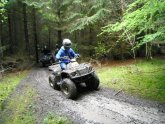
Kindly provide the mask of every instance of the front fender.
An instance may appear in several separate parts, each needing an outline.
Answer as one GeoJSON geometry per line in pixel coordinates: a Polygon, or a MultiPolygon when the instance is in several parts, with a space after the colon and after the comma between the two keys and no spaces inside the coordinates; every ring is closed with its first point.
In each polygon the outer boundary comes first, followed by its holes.
{"type": "Polygon", "coordinates": [[[61,74],[61,77],[62,79],[67,78],[71,78],[69,73],[67,71],[63,70],[61,74]]]}

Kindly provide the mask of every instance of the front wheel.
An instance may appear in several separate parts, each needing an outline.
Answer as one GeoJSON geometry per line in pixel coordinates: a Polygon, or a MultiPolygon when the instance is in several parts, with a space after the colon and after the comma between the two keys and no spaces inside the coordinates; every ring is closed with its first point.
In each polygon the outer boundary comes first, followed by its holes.
{"type": "Polygon", "coordinates": [[[98,76],[94,73],[93,75],[92,73],[92,76],[89,80],[85,82],[88,89],[89,88],[91,90],[97,90],[99,86],[100,81],[99,80],[98,76]]]}
{"type": "Polygon", "coordinates": [[[67,98],[72,99],[76,98],[77,94],[77,88],[73,81],[69,80],[71,79],[65,78],[67,79],[64,79],[61,85],[61,90],[66,97],[67,98]]]}
{"type": "Polygon", "coordinates": [[[59,84],[58,86],[56,80],[55,82],[55,77],[52,73],[49,77],[49,84],[53,89],[58,90],[60,89],[59,84]]]}

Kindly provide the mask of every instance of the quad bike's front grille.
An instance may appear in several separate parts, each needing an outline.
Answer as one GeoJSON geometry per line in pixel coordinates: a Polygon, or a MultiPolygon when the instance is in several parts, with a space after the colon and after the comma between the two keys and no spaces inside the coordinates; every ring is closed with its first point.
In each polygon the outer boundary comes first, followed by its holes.
{"type": "Polygon", "coordinates": [[[82,75],[86,73],[88,73],[88,70],[86,69],[82,69],[84,70],[78,70],[78,72],[81,76],[82,75]]]}
{"type": "Polygon", "coordinates": [[[70,75],[72,79],[75,78],[81,78],[79,77],[84,76],[90,74],[92,72],[93,72],[92,66],[89,64],[79,64],[81,65],[77,66],[73,69],[72,68],[72,72],[69,72],[70,75]]]}
{"type": "Polygon", "coordinates": [[[71,79],[73,80],[73,81],[78,83],[79,81],[79,83],[84,82],[87,80],[89,80],[89,78],[91,78],[93,72],[92,71],[89,75],[89,73],[86,75],[82,75],[71,79]]]}
{"type": "Polygon", "coordinates": [[[79,75],[83,75],[88,73],[92,70],[87,67],[82,69],[77,70],[77,72],[79,75]]]}

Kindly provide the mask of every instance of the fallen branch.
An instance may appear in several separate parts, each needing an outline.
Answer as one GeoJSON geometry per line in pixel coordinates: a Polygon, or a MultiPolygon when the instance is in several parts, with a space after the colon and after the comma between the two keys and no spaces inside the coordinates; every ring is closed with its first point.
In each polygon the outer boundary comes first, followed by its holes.
{"type": "Polygon", "coordinates": [[[0,74],[0,81],[3,77],[4,70],[2,65],[2,63],[0,66],[1,67],[0,74]]]}
{"type": "Polygon", "coordinates": [[[10,67],[6,67],[8,68],[3,69],[3,72],[13,70],[15,68],[10,67]]]}
{"type": "Polygon", "coordinates": [[[113,95],[115,96],[119,94],[119,93],[123,91],[122,89],[120,90],[116,93],[113,95]]]}

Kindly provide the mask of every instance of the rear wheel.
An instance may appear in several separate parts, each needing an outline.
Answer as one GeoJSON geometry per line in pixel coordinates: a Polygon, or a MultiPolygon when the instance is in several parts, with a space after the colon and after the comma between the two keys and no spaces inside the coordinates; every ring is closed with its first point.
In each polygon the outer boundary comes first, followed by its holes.
{"type": "Polygon", "coordinates": [[[46,67],[46,65],[43,61],[42,63],[42,67],[46,67]]]}
{"type": "Polygon", "coordinates": [[[91,78],[87,81],[85,82],[88,89],[89,88],[91,90],[97,90],[99,86],[100,81],[99,80],[98,76],[94,73],[91,78]]]}
{"type": "Polygon", "coordinates": [[[77,94],[77,88],[73,81],[69,80],[71,79],[65,78],[67,79],[64,79],[61,85],[61,90],[66,97],[67,98],[72,99],[76,98],[77,94]]]}
{"type": "Polygon", "coordinates": [[[52,65],[54,62],[52,58],[50,61],[50,65],[52,65]]]}
{"type": "Polygon", "coordinates": [[[53,89],[58,90],[60,89],[59,84],[58,86],[56,80],[55,82],[55,77],[52,73],[49,77],[49,84],[53,89]]]}

